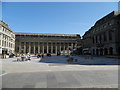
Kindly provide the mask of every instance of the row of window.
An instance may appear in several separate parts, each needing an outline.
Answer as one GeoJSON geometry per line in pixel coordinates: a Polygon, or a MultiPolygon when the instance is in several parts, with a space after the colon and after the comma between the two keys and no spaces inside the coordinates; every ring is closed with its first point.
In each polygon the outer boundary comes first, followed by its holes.
{"type": "Polygon", "coordinates": [[[12,32],[5,28],[0,25],[0,30],[11,36],[11,37],[15,38],[15,36],[12,32]]]}
{"type": "Polygon", "coordinates": [[[113,39],[112,35],[112,31],[110,29],[110,31],[102,33],[102,34],[97,35],[93,37],[93,43],[102,43],[102,41],[106,41],[105,42],[109,40],[112,40],[113,39]],[[108,36],[108,37],[107,38],[107,36],[108,36]]]}
{"type": "Polygon", "coordinates": [[[0,46],[12,48],[14,48],[14,44],[11,43],[3,40],[0,40],[0,46]],[[2,42],[1,43],[1,41],[2,41],[2,42]]]}
{"type": "Polygon", "coordinates": [[[114,24],[111,22],[109,22],[105,24],[100,26],[96,29],[94,29],[92,33],[94,34],[96,32],[103,30],[108,27],[114,24]]]}
{"type": "Polygon", "coordinates": [[[14,43],[14,39],[13,39],[10,37],[4,34],[0,34],[0,37],[5,40],[7,40],[14,43]]]}
{"type": "Polygon", "coordinates": [[[111,46],[110,48],[98,49],[94,50],[96,49],[93,49],[93,55],[109,55],[107,54],[112,55],[113,55],[113,48],[111,46]]]}

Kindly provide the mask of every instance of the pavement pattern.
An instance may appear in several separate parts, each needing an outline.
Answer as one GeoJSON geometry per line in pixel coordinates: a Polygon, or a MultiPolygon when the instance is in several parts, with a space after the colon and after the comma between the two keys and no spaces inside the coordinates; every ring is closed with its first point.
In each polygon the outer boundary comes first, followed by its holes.
{"type": "Polygon", "coordinates": [[[16,58],[11,58],[2,60],[2,69],[4,73],[7,73],[4,75],[2,75],[2,87],[5,88],[118,88],[118,67],[117,62],[118,64],[118,59],[100,58],[95,57],[92,59],[85,59],[84,57],[76,56],[73,57],[79,60],[77,62],[69,63],[66,60],[68,59],[64,56],[53,56],[51,57],[46,57],[41,59],[41,58],[32,57],[31,61],[18,62],[17,63],[16,58]]]}

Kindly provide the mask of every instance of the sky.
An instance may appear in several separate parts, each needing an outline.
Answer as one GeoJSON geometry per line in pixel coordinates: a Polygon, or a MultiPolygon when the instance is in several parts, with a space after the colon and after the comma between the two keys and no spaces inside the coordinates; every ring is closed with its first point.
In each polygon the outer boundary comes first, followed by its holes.
{"type": "Polygon", "coordinates": [[[116,2],[3,2],[2,5],[2,20],[6,22],[13,31],[14,32],[34,33],[45,33],[62,34],[80,34],[81,36],[95,24],[95,22],[111,12],[118,9],[118,3],[116,2]]]}

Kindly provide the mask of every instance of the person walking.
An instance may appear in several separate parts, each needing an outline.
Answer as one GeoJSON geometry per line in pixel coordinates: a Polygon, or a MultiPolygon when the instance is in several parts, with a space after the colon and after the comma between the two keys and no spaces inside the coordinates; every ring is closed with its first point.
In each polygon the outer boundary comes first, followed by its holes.
{"type": "Polygon", "coordinates": [[[44,58],[44,54],[42,54],[42,58],[44,58]]]}
{"type": "Polygon", "coordinates": [[[30,53],[29,55],[28,53],[27,58],[30,62],[31,58],[30,53]]]}
{"type": "Polygon", "coordinates": [[[24,61],[24,57],[25,58],[23,54],[21,56],[21,60],[24,61]]]}

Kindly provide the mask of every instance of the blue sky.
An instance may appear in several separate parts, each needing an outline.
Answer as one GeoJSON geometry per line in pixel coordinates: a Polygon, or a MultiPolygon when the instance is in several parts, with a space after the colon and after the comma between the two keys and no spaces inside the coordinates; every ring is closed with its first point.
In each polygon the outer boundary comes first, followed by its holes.
{"type": "Polygon", "coordinates": [[[101,18],[114,10],[117,10],[117,2],[3,2],[2,15],[3,16],[2,18],[9,26],[14,32],[18,32],[37,33],[47,33],[64,34],[79,34],[82,36],[89,28],[95,24],[95,22],[101,18]]]}

